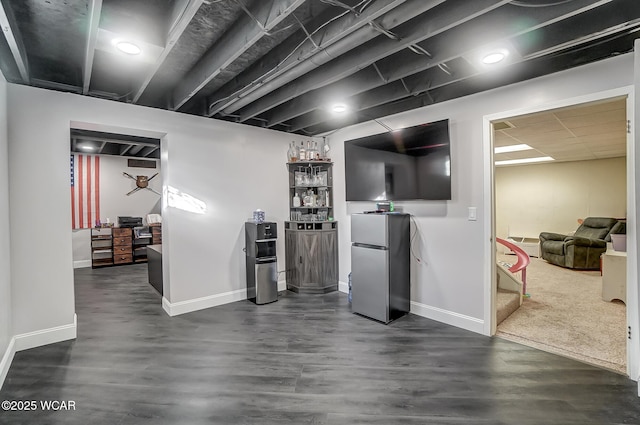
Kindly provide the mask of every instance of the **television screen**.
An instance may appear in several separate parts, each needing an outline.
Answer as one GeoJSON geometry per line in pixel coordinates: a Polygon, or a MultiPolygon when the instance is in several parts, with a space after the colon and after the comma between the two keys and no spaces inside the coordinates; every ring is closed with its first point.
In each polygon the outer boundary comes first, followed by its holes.
{"type": "Polygon", "coordinates": [[[345,148],[346,201],[368,201],[451,200],[450,146],[449,121],[444,120],[346,141],[345,148]]]}

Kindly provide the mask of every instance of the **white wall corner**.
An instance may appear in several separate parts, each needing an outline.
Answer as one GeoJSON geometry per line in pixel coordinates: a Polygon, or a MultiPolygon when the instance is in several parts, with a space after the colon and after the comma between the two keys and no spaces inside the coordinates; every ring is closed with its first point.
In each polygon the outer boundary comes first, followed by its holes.
{"type": "Polygon", "coordinates": [[[340,281],[339,280],[338,287],[338,291],[344,293],[348,293],[349,292],[348,283],[340,281]]]}
{"type": "Polygon", "coordinates": [[[74,320],[72,324],[65,325],[17,335],[14,337],[15,341],[15,352],[19,351],[73,339],[77,338],[77,315],[74,313],[74,320]]]}
{"type": "Polygon", "coordinates": [[[168,315],[173,317],[174,316],[200,310],[246,299],[246,289],[239,290],[233,291],[194,299],[172,303],[163,296],[162,303],[163,308],[168,315]]]}
{"type": "Polygon", "coordinates": [[[417,315],[453,326],[457,327],[477,333],[484,334],[484,320],[468,316],[427,305],[412,301],[411,304],[410,312],[417,315]]]}
{"type": "Polygon", "coordinates": [[[15,347],[15,336],[10,341],[6,350],[0,362],[0,390],[4,383],[5,379],[7,375],[13,359],[16,352],[15,347]]]}
{"type": "Polygon", "coordinates": [[[286,281],[279,281],[278,284],[278,292],[287,290],[286,281]]]}

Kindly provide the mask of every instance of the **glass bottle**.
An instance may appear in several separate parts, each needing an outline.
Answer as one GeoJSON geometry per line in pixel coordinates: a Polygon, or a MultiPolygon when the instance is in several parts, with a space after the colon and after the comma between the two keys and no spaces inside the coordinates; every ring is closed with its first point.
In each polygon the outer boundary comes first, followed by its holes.
{"type": "Polygon", "coordinates": [[[298,159],[297,148],[295,144],[295,142],[290,142],[288,152],[288,158],[289,162],[296,162],[298,159]]]}
{"type": "Polygon", "coordinates": [[[301,143],[298,154],[299,154],[298,158],[302,161],[304,161],[307,159],[306,156],[306,151],[304,147],[304,142],[301,142],[301,143]]]}
{"type": "Polygon", "coordinates": [[[304,206],[308,206],[312,207],[313,205],[313,203],[312,190],[308,190],[305,195],[303,199],[303,202],[304,206]]]}

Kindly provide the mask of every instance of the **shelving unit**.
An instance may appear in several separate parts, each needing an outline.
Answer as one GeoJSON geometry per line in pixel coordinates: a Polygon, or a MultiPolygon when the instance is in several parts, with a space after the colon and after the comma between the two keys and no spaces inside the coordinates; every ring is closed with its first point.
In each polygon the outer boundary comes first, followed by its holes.
{"type": "Polygon", "coordinates": [[[294,222],[318,222],[329,221],[333,219],[332,178],[332,163],[327,161],[306,161],[304,162],[290,162],[287,164],[289,173],[289,194],[290,220],[294,222]],[[300,200],[300,206],[294,205],[294,199],[297,193],[300,200]],[[305,196],[310,199],[305,203],[305,196]]]}
{"type": "Polygon", "coordinates": [[[150,227],[138,227],[133,229],[132,250],[132,260],[134,263],[145,262],[147,261],[147,252],[146,248],[152,241],[152,235],[150,227]]]}
{"type": "Polygon", "coordinates": [[[91,252],[92,268],[113,265],[113,253],[112,230],[111,228],[91,228],[91,252]]]}
{"type": "Polygon", "coordinates": [[[333,221],[333,208],[332,163],[328,161],[301,161],[287,163],[289,175],[289,199],[290,221],[285,221],[285,235],[286,273],[287,289],[295,292],[314,293],[324,293],[338,290],[338,257],[337,222],[333,221]],[[297,194],[300,201],[300,206],[293,202],[297,194]]]}

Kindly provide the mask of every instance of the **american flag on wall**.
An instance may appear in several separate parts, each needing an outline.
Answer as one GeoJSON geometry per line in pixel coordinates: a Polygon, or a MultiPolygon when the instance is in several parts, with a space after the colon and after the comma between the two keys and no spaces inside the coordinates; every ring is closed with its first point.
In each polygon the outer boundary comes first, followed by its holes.
{"type": "Polygon", "coordinates": [[[76,154],[72,154],[70,158],[70,169],[72,224],[72,229],[78,229],[91,228],[100,217],[100,157],[96,156],[76,154]]]}

